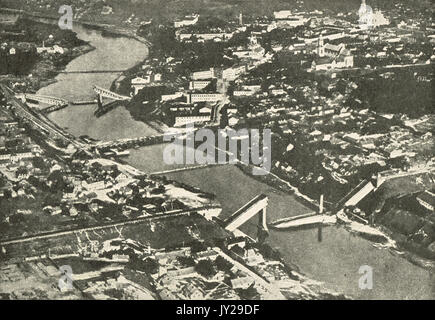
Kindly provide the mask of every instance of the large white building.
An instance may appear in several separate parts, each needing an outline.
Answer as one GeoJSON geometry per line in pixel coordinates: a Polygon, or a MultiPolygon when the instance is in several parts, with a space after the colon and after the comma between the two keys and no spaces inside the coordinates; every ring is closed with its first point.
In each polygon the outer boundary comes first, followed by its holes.
{"type": "Polygon", "coordinates": [[[191,75],[191,79],[194,80],[205,80],[209,79],[216,78],[216,74],[214,68],[210,68],[209,70],[203,71],[193,72],[191,75]]]}
{"type": "Polygon", "coordinates": [[[331,44],[325,44],[322,35],[319,38],[318,45],[316,51],[318,57],[313,61],[311,66],[312,70],[320,71],[321,70],[330,70],[344,68],[352,68],[354,65],[354,58],[350,51],[346,49],[344,44],[335,45],[331,44]]]}
{"type": "Polygon", "coordinates": [[[381,11],[379,10],[374,10],[368,5],[367,5],[365,0],[362,0],[362,2],[358,12],[359,18],[358,22],[361,29],[366,30],[378,27],[384,25],[389,25],[390,23],[389,19],[385,18],[381,11]]]}
{"type": "Polygon", "coordinates": [[[181,127],[186,125],[187,124],[198,123],[202,123],[207,122],[211,120],[211,116],[209,115],[196,115],[192,116],[179,116],[175,117],[175,122],[174,127],[181,127]]]}
{"type": "Polygon", "coordinates": [[[275,27],[295,27],[304,25],[304,24],[309,20],[300,15],[293,15],[290,10],[281,10],[283,11],[274,12],[275,23],[274,24],[275,27]]]}
{"type": "Polygon", "coordinates": [[[220,101],[224,99],[224,97],[222,94],[214,93],[193,93],[187,96],[187,103],[191,103],[206,102],[215,102],[220,101]]]}
{"type": "Polygon", "coordinates": [[[187,26],[195,25],[198,21],[199,19],[199,15],[192,15],[182,18],[184,19],[177,20],[174,22],[174,26],[175,28],[179,28],[187,26]]]}
{"type": "Polygon", "coordinates": [[[208,86],[211,82],[210,80],[206,80],[202,81],[201,80],[197,80],[195,81],[190,81],[189,84],[189,90],[201,90],[208,86]]]}

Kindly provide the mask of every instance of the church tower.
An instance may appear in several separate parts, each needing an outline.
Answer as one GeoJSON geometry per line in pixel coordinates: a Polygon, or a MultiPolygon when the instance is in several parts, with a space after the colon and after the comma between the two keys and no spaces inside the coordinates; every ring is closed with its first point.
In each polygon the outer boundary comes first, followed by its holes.
{"type": "Polygon", "coordinates": [[[321,33],[318,40],[318,44],[317,53],[319,57],[324,57],[325,55],[325,51],[323,35],[321,33]]]}
{"type": "Polygon", "coordinates": [[[358,12],[359,18],[358,23],[359,21],[360,28],[364,29],[368,29],[372,27],[373,25],[373,12],[372,8],[368,5],[367,5],[365,0],[362,0],[362,2],[358,12]]]}
{"type": "Polygon", "coordinates": [[[253,34],[250,38],[250,42],[251,46],[254,46],[258,45],[258,40],[256,36],[254,35],[253,34]]]}

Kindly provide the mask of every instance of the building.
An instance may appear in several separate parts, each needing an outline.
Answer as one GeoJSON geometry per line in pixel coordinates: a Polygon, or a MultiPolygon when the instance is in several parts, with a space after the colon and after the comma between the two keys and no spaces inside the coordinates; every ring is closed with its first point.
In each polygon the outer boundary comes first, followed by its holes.
{"type": "Polygon", "coordinates": [[[250,287],[254,282],[254,279],[250,277],[242,277],[234,279],[231,280],[232,288],[235,289],[246,289],[250,287]]]}
{"type": "Polygon", "coordinates": [[[231,33],[222,32],[218,33],[179,33],[176,38],[180,41],[192,40],[192,38],[196,38],[198,42],[213,41],[217,42],[220,41],[226,41],[230,39],[234,36],[234,33],[231,33]]]}
{"type": "Polygon", "coordinates": [[[175,28],[179,28],[189,26],[195,25],[198,21],[199,19],[199,15],[189,15],[191,16],[187,16],[182,19],[174,21],[174,26],[175,28]]]}
{"type": "Polygon", "coordinates": [[[384,16],[382,12],[379,10],[375,10],[373,16],[373,26],[376,27],[377,27],[390,24],[390,20],[384,16]]]}
{"type": "MultiPolygon", "coordinates": [[[[265,57],[266,51],[258,42],[257,37],[253,34],[250,38],[250,43],[248,47],[243,47],[233,50],[233,55],[239,57],[237,58],[241,59],[262,60],[265,57]]],[[[239,66],[240,70],[242,70],[243,66],[239,66]]],[[[249,66],[248,69],[249,71],[249,66]]]]}
{"type": "Polygon", "coordinates": [[[245,90],[235,90],[233,93],[234,96],[236,97],[247,96],[251,96],[255,94],[255,91],[245,90]]]}
{"type": "Polygon", "coordinates": [[[345,51],[345,45],[343,44],[335,45],[328,43],[324,45],[323,50],[323,54],[329,57],[334,57],[338,55],[343,52],[344,49],[345,51]]]}
{"type": "Polygon", "coordinates": [[[212,109],[209,107],[204,107],[200,109],[199,112],[201,114],[210,114],[212,113],[212,109]]]}
{"type": "Polygon", "coordinates": [[[429,191],[425,191],[424,193],[420,195],[416,198],[419,203],[425,208],[433,213],[435,210],[435,194],[429,191]]]}
{"type": "Polygon", "coordinates": [[[247,68],[246,65],[241,65],[237,66],[234,66],[223,70],[222,73],[222,77],[227,80],[232,81],[233,81],[241,75],[246,72],[247,68]]]}
{"type": "Polygon", "coordinates": [[[187,125],[185,124],[200,123],[208,122],[211,120],[211,116],[209,115],[193,115],[191,116],[179,116],[175,117],[175,122],[174,127],[181,127],[187,125]]]}
{"type": "Polygon", "coordinates": [[[385,25],[389,25],[390,23],[389,19],[386,18],[380,10],[374,10],[368,5],[367,5],[365,0],[362,0],[362,2],[360,8],[358,12],[359,18],[358,22],[361,29],[365,30],[385,25]]]}
{"type": "Polygon", "coordinates": [[[352,68],[354,65],[354,58],[350,51],[346,49],[344,44],[335,45],[331,44],[326,44],[325,45],[322,34],[319,38],[317,47],[316,52],[318,57],[312,62],[311,69],[316,71],[325,70],[330,70],[342,68],[352,68]]]}
{"type": "Polygon", "coordinates": [[[169,270],[165,273],[172,279],[175,278],[184,277],[188,277],[193,275],[194,273],[195,275],[195,268],[193,267],[187,267],[185,268],[173,270],[169,270]]]}
{"type": "Polygon", "coordinates": [[[199,80],[195,81],[190,81],[189,84],[189,90],[201,90],[208,86],[211,82],[210,80],[199,80]]]}
{"type": "Polygon", "coordinates": [[[274,16],[275,20],[279,20],[286,19],[292,16],[292,14],[290,10],[282,10],[280,11],[274,12],[274,16]]]}
{"type": "Polygon", "coordinates": [[[191,75],[191,79],[194,80],[206,80],[216,78],[216,74],[214,68],[210,68],[209,70],[203,71],[193,72],[191,75]]]}
{"type": "Polygon", "coordinates": [[[373,11],[371,7],[367,5],[365,0],[362,0],[361,6],[360,7],[358,11],[359,20],[358,21],[359,24],[361,29],[367,29],[372,28],[373,24],[373,11]]]}
{"type": "Polygon", "coordinates": [[[216,93],[193,93],[187,96],[187,103],[191,103],[204,102],[215,102],[220,101],[224,99],[224,97],[222,94],[216,93]]]}
{"type": "Polygon", "coordinates": [[[30,151],[26,151],[22,150],[24,151],[18,152],[16,153],[11,155],[10,159],[13,161],[17,162],[23,159],[27,159],[35,157],[34,156],[30,151]]]}
{"type": "Polygon", "coordinates": [[[161,101],[164,102],[178,99],[183,97],[184,96],[183,92],[177,92],[173,94],[162,95],[161,97],[161,101]]]}
{"type": "Polygon", "coordinates": [[[138,77],[137,77],[131,80],[131,85],[134,90],[134,95],[137,95],[140,90],[142,89],[151,82],[151,77],[149,76],[144,77],[146,78],[138,77]]]}
{"type": "Polygon", "coordinates": [[[278,27],[295,27],[304,25],[304,24],[309,20],[300,15],[293,15],[290,10],[281,10],[283,11],[274,12],[275,24],[278,27]]]}
{"type": "Polygon", "coordinates": [[[181,292],[187,299],[192,300],[203,300],[205,295],[205,292],[201,289],[194,286],[193,284],[189,283],[183,288],[181,292]]]}
{"type": "Polygon", "coordinates": [[[45,47],[44,43],[43,46],[37,48],[37,53],[40,54],[45,52],[51,54],[56,54],[56,53],[60,54],[64,54],[64,49],[61,47],[57,45],[55,45],[51,47],[45,47]]]}

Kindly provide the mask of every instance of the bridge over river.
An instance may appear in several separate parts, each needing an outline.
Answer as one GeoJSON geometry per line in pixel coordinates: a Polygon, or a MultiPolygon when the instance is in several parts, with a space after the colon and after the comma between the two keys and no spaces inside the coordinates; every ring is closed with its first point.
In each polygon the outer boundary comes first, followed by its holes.
{"type": "MultiPolygon", "coordinates": [[[[28,100],[33,101],[40,103],[47,104],[48,106],[39,110],[39,112],[45,115],[65,108],[70,106],[81,105],[89,105],[98,104],[98,109],[96,112],[97,116],[102,115],[111,110],[117,106],[116,102],[121,101],[127,101],[131,99],[131,97],[120,95],[116,93],[98,86],[94,86],[94,90],[97,95],[97,100],[88,100],[68,101],[62,98],[51,96],[41,95],[26,93],[16,94],[15,97],[19,99],[25,104],[28,100]],[[104,105],[102,101],[103,96],[113,101],[104,105]]],[[[112,72],[116,72],[114,71],[89,71],[83,73],[112,72]]],[[[82,71],[73,71],[71,72],[63,72],[66,73],[79,73],[82,71]]]]}
{"type": "Polygon", "coordinates": [[[126,71],[127,70],[74,70],[72,71],[61,71],[58,73],[67,74],[85,74],[102,73],[122,73],[126,71]]]}

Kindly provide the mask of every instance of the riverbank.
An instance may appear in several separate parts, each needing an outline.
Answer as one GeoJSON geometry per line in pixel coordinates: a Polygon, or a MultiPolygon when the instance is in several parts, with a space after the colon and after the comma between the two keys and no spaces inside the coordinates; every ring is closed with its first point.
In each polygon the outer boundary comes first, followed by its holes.
{"type": "MultiPolygon", "coordinates": [[[[236,165],[244,174],[252,178],[284,192],[288,193],[295,196],[302,204],[308,207],[317,212],[319,209],[319,203],[305,195],[300,192],[297,187],[292,186],[289,182],[282,179],[277,176],[271,172],[266,175],[253,175],[252,172],[255,166],[245,164],[239,161],[236,165]]],[[[262,169],[257,167],[260,171],[262,169]]]]}
{"type": "Polygon", "coordinates": [[[87,42],[78,38],[76,33],[70,30],[60,30],[54,24],[39,20],[30,16],[20,14],[15,27],[26,29],[24,39],[11,42],[16,44],[17,47],[25,46],[31,48],[28,54],[31,54],[35,61],[25,73],[21,75],[13,75],[11,72],[1,78],[7,83],[13,88],[23,92],[36,92],[40,89],[56,82],[55,78],[63,71],[69,63],[78,57],[96,49],[87,42]],[[62,51],[62,53],[37,52],[36,48],[43,46],[47,41],[47,46],[55,44],[59,44],[62,51]]]}
{"type": "MultiPolygon", "coordinates": [[[[409,263],[405,259],[394,256],[384,249],[375,248],[372,243],[350,233],[342,227],[325,227],[322,234],[322,242],[318,241],[317,230],[302,230],[294,232],[272,232],[268,242],[281,253],[286,262],[297,266],[309,277],[323,282],[338,292],[345,292],[352,296],[365,299],[398,299],[409,298],[426,299],[432,297],[428,272],[409,263]],[[358,268],[362,265],[369,265],[373,267],[376,281],[373,290],[361,291],[358,287],[358,268]]],[[[167,174],[170,178],[217,195],[217,200],[222,203],[224,214],[231,214],[260,193],[266,193],[270,198],[268,213],[269,219],[274,220],[288,216],[309,213],[312,209],[302,205],[294,197],[250,178],[232,165],[167,174]]],[[[78,136],[86,134],[94,138],[109,140],[144,135],[144,128],[130,118],[125,116],[128,112],[123,109],[114,110],[106,116],[98,119],[92,116],[93,111],[86,106],[78,106],[53,113],[50,118],[78,136]]],[[[61,81],[40,93],[49,95],[57,93],[64,98],[87,96],[93,94],[92,85],[96,84],[108,88],[114,79],[105,75],[82,75],[66,74],[59,77],[61,81]]],[[[111,53],[107,65],[120,69],[129,68],[139,60],[143,60],[143,56],[138,59],[129,57],[131,64],[127,66],[117,55],[127,43],[106,39],[92,39],[98,49],[90,54],[80,58],[71,66],[71,70],[83,70],[83,65],[91,70],[102,63],[101,57],[111,53]],[[100,51],[101,55],[93,54],[100,51]]],[[[162,148],[153,147],[132,150],[136,154],[134,166],[146,172],[161,171],[162,155],[156,152],[162,148]],[[159,163],[158,168],[149,169],[153,162],[159,163]]],[[[243,225],[243,231],[253,235],[256,230],[256,220],[243,225]]],[[[81,31],[85,40],[94,35],[90,32],[81,31]]],[[[135,51],[143,51],[140,45],[135,51]]]]}
{"type": "MultiPolygon", "coordinates": [[[[347,231],[371,242],[374,247],[384,248],[389,250],[392,254],[405,259],[411,263],[430,272],[432,272],[435,268],[435,262],[422,257],[412,251],[397,244],[395,240],[395,233],[382,225],[378,225],[375,227],[364,225],[355,221],[349,220],[345,227],[347,231]]],[[[252,172],[253,166],[239,163],[235,166],[247,176],[260,182],[284,192],[288,192],[296,197],[298,201],[314,210],[318,211],[318,205],[316,201],[300,193],[298,189],[290,184],[289,182],[285,181],[271,173],[264,176],[253,175],[252,172]]]]}

